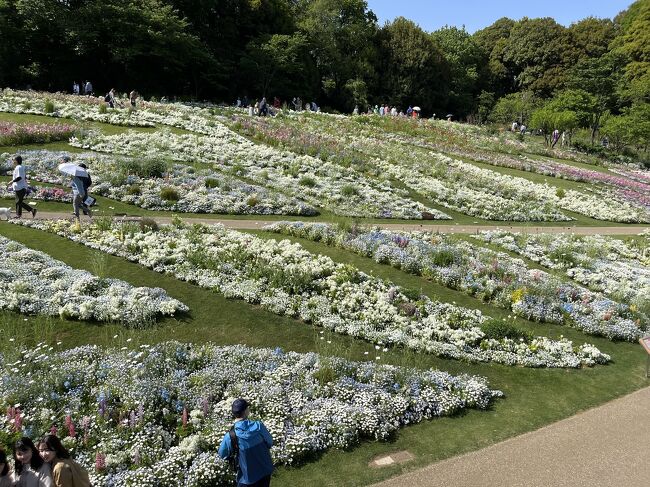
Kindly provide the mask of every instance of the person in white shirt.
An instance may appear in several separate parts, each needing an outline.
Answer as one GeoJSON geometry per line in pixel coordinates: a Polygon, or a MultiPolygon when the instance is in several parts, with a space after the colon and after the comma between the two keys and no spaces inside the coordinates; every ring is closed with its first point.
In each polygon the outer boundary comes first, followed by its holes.
{"type": "Polygon", "coordinates": [[[7,186],[8,190],[11,186],[15,192],[16,210],[16,216],[13,218],[21,218],[23,209],[24,209],[32,213],[32,217],[35,217],[37,210],[28,205],[23,201],[27,191],[27,187],[26,172],[24,167],[22,164],[22,158],[20,155],[16,155],[13,159],[14,167],[12,181],[7,186]]]}

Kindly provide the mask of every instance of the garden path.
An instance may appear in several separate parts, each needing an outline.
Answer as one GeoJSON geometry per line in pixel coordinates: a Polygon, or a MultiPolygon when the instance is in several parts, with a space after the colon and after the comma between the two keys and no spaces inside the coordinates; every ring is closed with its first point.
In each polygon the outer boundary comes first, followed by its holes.
{"type": "MultiPolygon", "coordinates": [[[[442,224],[426,222],[421,224],[389,223],[377,224],[373,222],[372,226],[377,226],[389,230],[429,230],[445,233],[471,234],[486,230],[506,230],[515,232],[519,231],[530,233],[551,233],[555,234],[566,233],[581,235],[637,235],[646,230],[650,230],[650,227],[634,226],[573,227],[561,226],[511,226],[506,224],[498,226],[490,225],[478,225],[442,224]]],[[[191,217],[186,220],[198,223],[214,224],[220,223],[228,228],[237,229],[259,229],[267,224],[274,223],[270,220],[232,219],[215,217],[191,217]]],[[[63,212],[44,212],[38,212],[38,218],[51,219],[71,219],[71,213],[63,212]]],[[[159,223],[171,223],[171,217],[157,215],[154,219],[159,223]]],[[[140,218],[133,216],[134,220],[140,218]]]]}
{"type": "Polygon", "coordinates": [[[540,429],[465,455],[454,457],[378,484],[372,487],[399,487],[407,485],[416,487],[441,486],[484,487],[488,486],[511,487],[534,487],[538,486],[571,487],[617,486],[634,487],[649,486],[650,466],[648,455],[650,447],[650,386],[636,392],[540,429]]]}

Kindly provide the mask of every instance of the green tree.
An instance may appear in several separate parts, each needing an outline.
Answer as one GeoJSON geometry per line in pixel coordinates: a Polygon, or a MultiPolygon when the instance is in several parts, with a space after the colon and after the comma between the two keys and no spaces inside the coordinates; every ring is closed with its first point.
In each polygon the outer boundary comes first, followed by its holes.
{"type": "Polygon", "coordinates": [[[450,82],[447,109],[459,117],[472,113],[475,109],[474,101],[480,92],[480,79],[485,70],[482,61],[482,51],[471,36],[463,29],[446,26],[430,34],[434,41],[440,48],[449,67],[450,75],[450,82]]]}
{"type": "Polygon", "coordinates": [[[547,105],[534,111],[532,115],[530,124],[532,128],[541,130],[545,138],[545,143],[550,146],[551,140],[550,136],[554,130],[569,132],[569,135],[578,125],[578,118],[574,111],[558,111],[547,105]]]}
{"type": "Polygon", "coordinates": [[[447,83],[447,69],[444,63],[443,55],[427,33],[413,22],[400,16],[392,22],[385,25],[378,34],[379,44],[380,76],[377,84],[378,92],[385,97],[376,101],[404,107],[413,104],[418,104],[428,111],[442,110],[447,83]]]}
{"type": "Polygon", "coordinates": [[[299,32],[293,35],[279,34],[272,35],[267,41],[255,40],[250,42],[247,48],[246,54],[243,58],[241,64],[244,71],[249,73],[256,82],[256,88],[261,92],[263,96],[267,96],[274,80],[278,74],[281,74],[286,82],[287,75],[302,76],[304,69],[304,65],[301,61],[305,54],[307,43],[305,36],[299,32]]]}
{"type": "Polygon", "coordinates": [[[374,78],[374,67],[375,47],[373,42],[377,32],[377,17],[368,9],[366,0],[313,0],[308,2],[300,16],[298,25],[309,41],[310,49],[321,79],[322,87],[327,102],[335,107],[350,110],[354,103],[347,88],[351,80],[369,80],[374,78]]]}
{"type": "Polygon", "coordinates": [[[564,83],[566,68],[575,62],[575,54],[568,31],[551,18],[530,19],[525,17],[514,25],[504,49],[503,58],[504,62],[515,75],[519,87],[524,90],[530,90],[547,97],[564,83]]]}
{"type": "Polygon", "coordinates": [[[528,123],[532,113],[539,105],[539,100],[531,91],[526,92],[512,93],[501,98],[497,101],[489,117],[490,120],[497,123],[509,123],[516,120],[520,123],[528,123]]]}
{"type": "Polygon", "coordinates": [[[483,64],[487,66],[488,73],[487,86],[487,91],[493,91],[497,98],[501,97],[511,91],[514,87],[513,82],[514,74],[506,64],[504,60],[504,54],[512,28],[515,24],[515,21],[505,17],[498,20],[490,26],[484,29],[477,31],[473,36],[475,42],[483,52],[483,64]]]}
{"type": "Polygon", "coordinates": [[[626,64],[623,70],[623,76],[619,85],[619,91],[623,99],[628,102],[637,102],[650,101],[650,0],[638,0],[618,16],[615,20],[620,26],[621,31],[611,44],[612,52],[624,56],[626,64]]]}
{"type": "Polygon", "coordinates": [[[478,123],[481,124],[488,120],[489,115],[493,108],[495,104],[495,97],[494,93],[490,92],[482,91],[477,99],[478,105],[478,123]]]}
{"type": "Polygon", "coordinates": [[[578,60],[589,58],[599,58],[608,52],[610,44],[616,36],[619,27],[610,19],[601,19],[593,17],[588,17],[568,26],[568,33],[571,39],[574,49],[576,49],[578,60]]]}

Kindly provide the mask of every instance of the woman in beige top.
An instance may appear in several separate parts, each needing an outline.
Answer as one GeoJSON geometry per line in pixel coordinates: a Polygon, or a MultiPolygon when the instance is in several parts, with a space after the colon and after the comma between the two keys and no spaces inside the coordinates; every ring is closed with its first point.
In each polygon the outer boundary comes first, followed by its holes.
{"type": "Polygon", "coordinates": [[[13,477],[15,487],[52,487],[51,466],[43,461],[31,439],[24,437],[16,442],[14,450],[15,471],[13,477]]]}
{"type": "Polygon", "coordinates": [[[56,435],[49,434],[44,436],[38,445],[38,450],[41,457],[44,461],[51,465],[52,469],[53,487],[90,487],[88,472],[70,458],[70,454],[67,449],[63,446],[60,440],[56,435]]]}

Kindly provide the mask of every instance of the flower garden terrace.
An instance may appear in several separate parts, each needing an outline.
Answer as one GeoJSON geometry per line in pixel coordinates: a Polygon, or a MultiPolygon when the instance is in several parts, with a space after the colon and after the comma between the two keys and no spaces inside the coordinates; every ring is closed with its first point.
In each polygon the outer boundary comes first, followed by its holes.
{"type": "MultiPolygon", "coordinates": [[[[0,224],[0,232],[21,263],[29,252],[41,252],[35,264],[55,267],[33,300],[37,279],[12,288],[18,274],[6,275],[5,294],[24,306],[3,307],[0,328],[8,339],[1,346],[5,403],[11,409],[2,429],[7,441],[20,430],[36,437],[52,425],[101,485],[228,485],[227,467],[215,458],[215,445],[227,428],[229,400],[242,394],[252,400],[254,417],[264,420],[278,440],[273,455],[279,467],[273,480],[281,485],[367,485],[397,473],[400,467],[369,469],[368,464],[374,457],[405,449],[414,455],[413,468],[534,429],[642,387],[644,357],[633,341],[646,327],[644,301],[647,263],[642,256],[646,237],[574,239],[486,232],[475,237],[379,231],[353,223],[351,214],[368,223],[447,215],[447,223],[489,222],[492,218],[546,219],[548,224],[572,217],[570,224],[603,225],[642,220],[641,199],[625,200],[618,191],[642,192],[646,174],[638,168],[583,166],[606,176],[583,182],[491,163],[486,155],[508,162],[525,149],[531,159],[554,157],[554,163],[576,168],[593,161],[565,152],[547,153],[507,137],[496,140],[481,129],[454,124],[294,114],[270,120],[248,120],[227,111],[147,103],[137,110],[100,111],[101,102],[60,95],[2,92],[4,116],[10,123],[62,122],[76,125],[74,144],[88,147],[82,151],[58,142],[2,147],[8,155],[20,150],[40,192],[62,198],[66,189],[54,166],[63,152],[88,165],[101,195],[99,211],[146,216],[141,222],[98,218],[93,224],[30,220],[21,225],[0,224]],[[136,289],[159,289],[145,302],[150,309],[177,302],[178,314],[161,313],[136,328],[116,318],[117,307],[101,326],[84,306],[78,315],[47,311],[48,296],[101,290],[112,279],[136,289]],[[228,218],[336,220],[336,225],[303,232],[236,231],[192,225],[192,213],[209,219],[225,212],[236,213],[228,218]],[[86,270],[83,286],[72,288],[64,276],[86,270]],[[302,148],[273,133],[304,133],[302,148]],[[155,218],[172,212],[184,215],[168,227],[155,218]],[[311,208],[320,214],[289,212],[287,208],[311,208]],[[614,170],[626,173],[619,182],[609,179],[614,170]],[[55,108],[46,119],[46,98],[55,108]],[[329,153],[308,148],[322,143],[329,153]]],[[[65,202],[35,200],[44,213],[69,208],[65,202]]]]}

